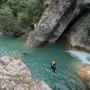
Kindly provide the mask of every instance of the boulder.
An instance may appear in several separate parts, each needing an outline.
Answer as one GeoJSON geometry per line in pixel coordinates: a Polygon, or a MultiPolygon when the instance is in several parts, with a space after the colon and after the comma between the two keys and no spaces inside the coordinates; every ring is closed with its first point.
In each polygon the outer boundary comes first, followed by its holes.
{"type": "Polygon", "coordinates": [[[79,72],[78,73],[83,82],[85,83],[88,89],[90,89],[90,65],[82,65],[80,68],[79,72]]]}
{"type": "Polygon", "coordinates": [[[47,85],[42,81],[33,81],[31,73],[26,66],[22,61],[23,60],[12,57],[6,56],[8,57],[1,57],[0,60],[0,90],[51,90],[48,85],[47,85]]]}

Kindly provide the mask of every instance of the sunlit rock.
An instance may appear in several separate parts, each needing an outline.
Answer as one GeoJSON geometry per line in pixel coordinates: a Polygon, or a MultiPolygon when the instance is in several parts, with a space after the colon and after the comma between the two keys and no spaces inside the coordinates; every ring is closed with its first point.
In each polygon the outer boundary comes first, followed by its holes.
{"type": "Polygon", "coordinates": [[[83,82],[85,83],[89,90],[90,88],[90,65],[83,65],[82,67],[81,65],[79,72],[78,73],[83,82]]]}
{"type": "Polygon", "coordinates": [[[22,59],[17,59],[13,57],[1,57],[0,60],[0,90],[51,90],[48,85],[47,85],[42,81],[33,81],[31,73],[27,68],[25,64],[20,60],[22,59]]]}

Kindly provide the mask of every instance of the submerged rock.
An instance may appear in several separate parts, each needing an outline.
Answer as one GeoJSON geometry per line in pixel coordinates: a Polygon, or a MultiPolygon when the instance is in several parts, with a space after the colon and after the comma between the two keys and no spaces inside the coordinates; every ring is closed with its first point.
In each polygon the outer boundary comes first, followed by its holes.
{"type": "Polygon", "coordinates": [[[0,60],[0,90],[51,90],[48,85],[47,85],[42,81],[33,81],[31,73],[27,68],[25,64],[19,59],[17,59],[13,57],[1,57],[0,60]]]}
{"type": "Polygon", "coordinates": [[[85,83],[89,90],[90,88],[90,65],[83,65],[82,67],[81,65],[79,72],[78,73],[83,82],[85,83]]]}

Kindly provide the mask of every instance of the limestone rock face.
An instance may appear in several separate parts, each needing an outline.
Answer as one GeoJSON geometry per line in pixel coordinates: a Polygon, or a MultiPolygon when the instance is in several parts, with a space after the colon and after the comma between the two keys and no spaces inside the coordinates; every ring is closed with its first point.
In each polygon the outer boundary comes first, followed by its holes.
{"type": "Polygon", "coordinates": [[[84,48],[88,50],[90,50],[90,12],[88,12],[84,14],[75,22],[76,23],[72,26],[71,31],[69,35],[69,38],[72,46],[76,46],[84,48]]]}
{"type": "Polygon", "coordinates": [[[56,0],[55,3],[54,3],[47,8],[47,9],[43,15],[40,21],[35,30],[36,31],[30,32],[27,42],[28,45],[32,47],[34,46],[38,46],[46,42],[55,42],[67,26],[69,24],[73,17],[73,13],[75,6],[75,0],[56,0]],[[54,32],[56,33],[53,33],[54,32]]]}
{"type": "Polygon", "coordinates": [[[90,88],[90,65],[84,65],[80,67],[79,73],[78,73],[83,82],[85,83],[89,90],[90,88]]]}
{"type": "Polygon", "coordinates": [[[64,31],[65,33],[66,29],[67,31],[71,32],[70,37],[70,41],[73,47],[74,46],[79,46],[84,48],[90,50],[90,32],[87,31],[89,31],[88,28],[90,28],[90,0],[52,0],[54,1],[53,4],[50,5],[44,13],[37,26],[34,31],[30,32],[28,36],[27,43],[28,46],[33,47],[41,45],[45,43],[53,43],[59,40],[64,31]],[[71,25],[71,23],[73,24],[72,27],[70,26],[69,25],[71,25]],[[76,18],[78,18],[77,22],[76,19],[76,18]],[[68,26],[70,27],[68,29],[68,26]],[[85,32],[85,34],[82,33],[85,32]],[[80,33],[82,34],[79,34],[80,33]],[[89,35],[86,35],[87,34],[89,35]]]}
{"type": "Polygon", "coordinates": [[[32,76],[30,72],[27,68],[25,64],[19,59],[17,59],[13,57],[1,57],[0,60],[0,90],[51,90],[48,85],[47,85],[42,81],[34,81],[32,80],[32,76]]]}

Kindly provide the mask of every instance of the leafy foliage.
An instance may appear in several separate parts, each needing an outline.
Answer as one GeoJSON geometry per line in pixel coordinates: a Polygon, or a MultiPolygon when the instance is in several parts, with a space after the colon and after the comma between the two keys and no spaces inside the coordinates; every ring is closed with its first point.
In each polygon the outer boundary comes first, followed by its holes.
{"type": "Polygon", "coordinates": [[[20,36],[24,34],[29,31],[34,29],[34,24],[38,22],[45,8],[45,1],[47,0],[0,0],[0,31],[2,31],[6,34],[12,35],[15,36],[20,36]]]}

